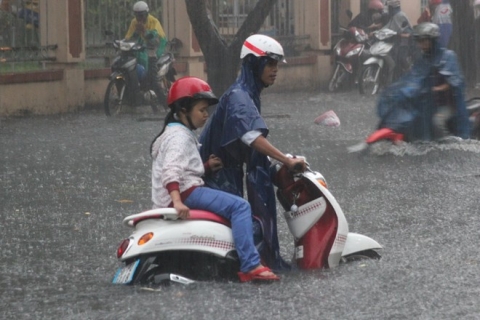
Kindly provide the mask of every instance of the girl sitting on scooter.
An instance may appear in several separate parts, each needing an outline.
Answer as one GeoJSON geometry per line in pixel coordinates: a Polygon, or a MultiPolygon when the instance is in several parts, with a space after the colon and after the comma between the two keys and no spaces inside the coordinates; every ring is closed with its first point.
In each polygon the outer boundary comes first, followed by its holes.
{"type": "Polygon", "coordinates": [[[153,208],[172,207],[176,209],[180,218],[189,219],[189,208],[193,208],[212,212],[231,221],[234,242],[240,261],[239,279],[243,282],[254,280],[280,280],[269,268],[260,264],[260,256],[254,244],[251,207],[247,201],[237,196],[218,190],[205,187],[202,177],[205,173],[217,171],[222,167],[222,162],[216,155],[211,155],[204,165],[198,150],[199,144],[196,136],[193,131],[205,124],[208,118],[207,108],[219,102],[207,83],[199,78],[191,77],[184,77],[173,83],[168,95],[167,102],[170,110],[166,117],[164,127],[152,142],[150,150],[153,159],[152,170],[152,192],[153,208]]]}

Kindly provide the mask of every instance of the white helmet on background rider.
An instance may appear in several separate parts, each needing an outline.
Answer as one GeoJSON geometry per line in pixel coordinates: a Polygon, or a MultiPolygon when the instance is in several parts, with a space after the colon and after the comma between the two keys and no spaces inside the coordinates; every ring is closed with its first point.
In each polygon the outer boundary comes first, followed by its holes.
{"type": "Polygon", "coordinates": [[[147,13],[149,12],[149,8],[147,3],[143,1],[139,1],[135,3],[133,7],[133,11],[136,13],[146,12],[147,13]]]}
{"type": "Polygon", "coordinates": [[[415,26],[413,29],[412,35],[414,39],[418,40],[419,39],[434,39],[439,37],[440,35],[440,30],[438,25],[434,23],[426,22],[415,26]]]}
{"type": "Polygon", "coordinates": [[[283,48],[278,41],[268,36],[259,34],[255,34],[250,36],[245,40],[241,50],[240,58],[242,59],[246,57],[247,55],[252,54],[258,57],[268,57],[272,59],[286,63],[286,61],[284,58],[284,53],[283,48]]]}
{"type": "Polygon", "coordinates": [[[387,6],[395,8],[400,7],[401,3],[400,0],[387,0],[386,3],[387,6]]]}

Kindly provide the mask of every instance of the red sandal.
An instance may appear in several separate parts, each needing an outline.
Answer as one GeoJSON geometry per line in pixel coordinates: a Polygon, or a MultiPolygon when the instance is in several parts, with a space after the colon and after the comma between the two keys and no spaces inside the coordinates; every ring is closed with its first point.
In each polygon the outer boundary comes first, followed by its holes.
{"type": "Polygon", "coordinates": [[[271,275],[263,276],[260,274],[267,271],[272,272],[270,268],[263,266],[246,273],[241,272],[237,272],[241,282],[258,281],[276,281],[281,279],[276,275],[274,274],[271,275]]]}

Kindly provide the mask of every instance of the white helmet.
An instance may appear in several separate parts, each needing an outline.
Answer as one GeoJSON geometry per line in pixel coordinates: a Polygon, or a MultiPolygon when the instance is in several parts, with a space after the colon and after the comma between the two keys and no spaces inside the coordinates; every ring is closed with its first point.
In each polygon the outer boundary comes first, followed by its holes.
{"type": "Polygon", "coordinates": [[[272,58],[272,59],[286,63],[286,61],[284,58],[284,52],[282,47],[279,42],[272,38],[268,36],[259,34],[256,34],[249,37],[245,40],[241,50],[240,58],[242,59],[248,55],[248,54],[252,54],[258,57],[265,56],[272,58]]]}
{"type": "Polygon", "coordinates": [[[399,0],[387,0],[386,3],[387,6],[393,7],[395,8],[400,7],[401,3],[401,1],[399,0]]]}
{"type": "Polygon", "coordinates": [[[149,8],[147,3],[143,1],[139,1],[134,4],[133,9],[134,12],[149,12],[149,8]]]}
{"type": "Polygon", "coordinates": [[[427,22],[416,25],[413,29],[412,36],[416,39],[431,39],[436,38],[440,36],[440,30],[438,25],[434,23],[427,22]]]}

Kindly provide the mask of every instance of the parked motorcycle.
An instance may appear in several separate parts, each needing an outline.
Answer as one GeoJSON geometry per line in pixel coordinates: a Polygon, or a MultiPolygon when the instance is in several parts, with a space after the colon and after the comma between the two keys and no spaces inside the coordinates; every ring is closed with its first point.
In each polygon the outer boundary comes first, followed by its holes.
{"type": "MultiPolygon", "coordinates": [[[[155,285],[173,282],[188,284],[198,280],[238,280],[239,262],[235,248],[229,221],[210,212],[198,210],[190,210],[190,217],[185,220],[179,220],[175,208],[160,208],[128,216],[122,222],[133,230],[132,234],[121,242],[117,250],[117,257],[123,265],[114,275],[113,284],[130,284],[155,285]]],[[[299,269],[335,268],[342,262],[366,258],[381,258],[376,250],[382,249],[381,245],[371,238],[355,233],[349,232],[348,224],[339,204],[327,188],[327,184],[321,173],[311,170],[307,164],[307,171],[300,174],[293,174],[285,166],[275,165],[277,170],[274,181],[277,187],[277,198],[285,210],[284,216],[290,231],[294,237],[295,245],[294,262],[299,269]]],[[[261,246],[263,241],[261,228],[254,228],[254,238],[257,248],[261,246]]]]}
{"type": "Polygon", "coordinates": [[[335,63],[335,69],[329,84],[329,91],[334,92],[341,88],[344,84],[352,84],[353,82],[357,82],[357,78],[358,70],[361,66],[362,62],[362,54],[365,48],[365,44],[368,39],[368,35],[361,28],[351,27],[349,29],[341,28],[343,32],[343,36],[334,47],[335,63]]]}
{"type": "Polygon", "coordinates": [[[122,111],[123,106],[136,106],[149,104],[154,113],[158,112],[158,105],[163,104],[166,109],[166,98],[171,85],[175,80],[176,71],[173,66],[174,58],[173,54],[169,52],[165,53],[156,60],[152,70],[148,71],[142,66],[138,64],[135,56],[136,52],[146,50],[146,48],[134,42],[130,42],[125,40],[114,40],[113,45],[119,54],[113,61],[111,68],[112,72],[110,76],[110,81],[105,92],[104,105],[106,116],[117,115],[122,111]]]}
{"type": "Polygon", "coordinates": [[[386,66],[385,57],[389,55],[394,45],[394,37],[397,36],[397,32],[385,28],[373,32],[373,40],[368,52],[369,57],[363,63],[359,81],[359,90],[360,94],[369,93],[367,94],[375,95],[379,90],[381,84],[386,82],[386,80],[388,73],[388,66],[386,66]]]}

